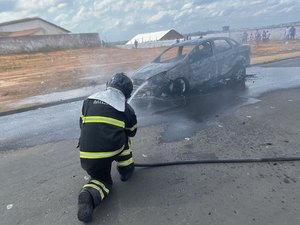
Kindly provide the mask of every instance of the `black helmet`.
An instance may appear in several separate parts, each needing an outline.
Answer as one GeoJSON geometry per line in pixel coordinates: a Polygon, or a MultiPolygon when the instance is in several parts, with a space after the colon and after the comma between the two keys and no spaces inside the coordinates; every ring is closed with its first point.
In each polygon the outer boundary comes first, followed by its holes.
{"type": "Polygon", "coordinates": [[[106,86],[107,87],[112,87],[117,89],[121,91],[124,95],[126,99],[129,99],[131,95],[133,88],[133,84],[131,80],[128,76],[124,75],[126,74],[122,72],[121,73],[117,73],[113,75],[109,81],[107,81],[106,86]]]}

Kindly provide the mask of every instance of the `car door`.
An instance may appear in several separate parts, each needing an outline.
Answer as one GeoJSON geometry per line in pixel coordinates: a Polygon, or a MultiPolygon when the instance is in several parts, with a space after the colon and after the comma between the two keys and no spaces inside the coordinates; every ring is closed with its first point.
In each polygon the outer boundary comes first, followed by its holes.
{"type": "Polygon", "coordinates": [[[191,84],[199,85],[205,81],[207,81],[216,77],[216,60],[213,54],[211,42],[207,41],[200,44],[195,46],[195,47],[191,53],[189,61],[190,62],[191,74],[191,84]]]}
{"type": "Polygon", "coordinates": [[[220,76],[224,76],[229,73],[232,68],[235,56],[234,51],[234,50],[231,44],[229,43],[224,39],[217,39],[213,41],[214,45],[214,52],[217,62],[217,75],[220,76]]]}

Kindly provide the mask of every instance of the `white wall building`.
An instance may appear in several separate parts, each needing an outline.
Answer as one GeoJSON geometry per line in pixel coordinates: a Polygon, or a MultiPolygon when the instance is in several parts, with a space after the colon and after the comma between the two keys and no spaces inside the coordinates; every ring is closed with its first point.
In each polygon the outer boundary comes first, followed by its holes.
{"type": "Polygon", "coordinates": [[[157,41],[170,40],[181,39],[185,37],[173,29],[171,29],[169,30],[155,32],[138,34],[126,43],[126,45],[133,45],[136,40],[139,44],[141,43],[157,41]]]}
{"type": "Polygon", "coordinates": [[[33,17],[35,18],[26,18],[24,19],[0,23],[0,36],[17,36],[36,35],[47,35],[62,34],[66,34],[70,33],[70,31],[63,28],[38,17],[33,17]]]}

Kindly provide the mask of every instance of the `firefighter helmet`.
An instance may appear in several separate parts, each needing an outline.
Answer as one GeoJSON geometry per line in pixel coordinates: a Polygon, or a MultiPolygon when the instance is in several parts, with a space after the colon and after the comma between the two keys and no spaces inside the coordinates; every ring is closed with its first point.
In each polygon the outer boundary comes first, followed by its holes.
{"type": "Polygon", "coordinates": [[[122,73],[117,73],[113,75],[109,81],[107,81],[106,86],[107,87],[112,87],[117,89],[121,91],[124,95],[126,99],[129,99],[131,95],[133,89],[133,85],[132,81],[129,77],[124,74],[126,73],[120,72],[122,73]]]}

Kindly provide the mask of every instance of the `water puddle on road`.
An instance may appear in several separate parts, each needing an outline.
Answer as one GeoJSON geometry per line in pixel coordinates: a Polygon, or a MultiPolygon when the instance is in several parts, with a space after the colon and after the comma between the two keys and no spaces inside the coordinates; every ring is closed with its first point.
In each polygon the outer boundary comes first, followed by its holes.
{"type": "Polygon", "coordinates": [[[235,85],[225,86],[209,90],[204,93],[199,93],[184,98],[164,100],[154,100],[147,102],[148,100],[138,103],[132,103],[135,109],[139,120],[140,127],[159,124],[166,124],[166,129],[162,136],[161,142],[170,142],[183,139],[191,136],[196,132],[213,125],[220,126],[219,122],[222,117],[228,115],[241,106],[258,102],[260,95],[276,90],[300,87],[300,67],[249,67],[247,71],[248,76],[244,87],[240,85],[235,85]]]}

